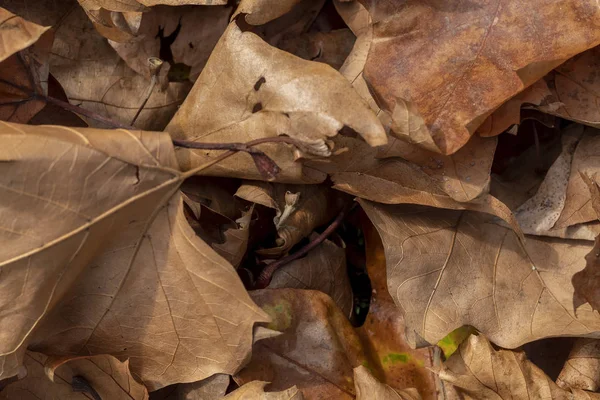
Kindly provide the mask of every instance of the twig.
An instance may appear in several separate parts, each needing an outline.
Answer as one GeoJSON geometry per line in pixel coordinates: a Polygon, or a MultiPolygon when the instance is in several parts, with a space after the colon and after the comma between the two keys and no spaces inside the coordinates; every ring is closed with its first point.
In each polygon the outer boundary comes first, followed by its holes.
{"type": "Polygon", "coordinates": [[[356,206],[354,202],[346,205],[331,224],[320,234],[312,240],[306,245],[296,252],[288,255],[266,266],[259,276],[254,286],[254,289],[261,289],[266,288],[269,284],[275,271],[281,267],[305,255],[319,245],[337,229],[348,212],[356,206]]]}
{"type": "Polygon", "coordinates": [[[56,105],[64,109],[84,116],[89,118],[103,123],[113,128],[119,128],[131,130],[136,130],[137,128],[126,124],[122,124],[107,117],[105,117],[97,113],[72,104],[52,97],[39,94],[35,93],[33,96],[48,103],[56,105]]]}
{"type": "Polygon", "coordinates": [[[158,80],[158,75],[161,69],[164,61],[159,58],[155,57],[148,58],[149,68],[151,76],[151,82],[144,95],[142,103],[139,108],[132,120],[130,125],[134,125],[138,117],[150,98],[156,84],[158,80]]]}

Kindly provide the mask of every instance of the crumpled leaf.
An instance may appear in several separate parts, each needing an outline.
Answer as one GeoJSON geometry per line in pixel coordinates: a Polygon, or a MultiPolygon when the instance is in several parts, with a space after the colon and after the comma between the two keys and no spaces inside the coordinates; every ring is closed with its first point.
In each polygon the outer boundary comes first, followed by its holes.
{"type": "Polygon", "coordinates": [[[214,243],[211,247],[231,264],[236,268],[240,265],[247,250],[250,230],[250,224],[253,212],[253,206],[248,211],[241,213],[244,215],[235,221],[237,225],[224,231],[223,233],[225,241],[222,243],[214,243]]]}
{"type": "Polygon", "coordinates": [[[567,360],[564,365],[556,381],[559,387],[564,389],[573,388],[591,391],[598,391],[600,388],[600,341],[596,339],[579,338],[575,342],[567,360]]]}
{"type": "Polygon", "coordinates": [[[572,278],[572,284],[575,290],[573,297],[573,306],[576,310],[583,304],[588,303],[595,310],[600,310],[600,289],[598,285],[600,281],[600,233],[595,239],[594,247],[585,256],[585,260],[586,264],[584,269],[574,274],[572,278]]]}
{"type": "MultiPolygon", "coordinates": [[[[406,327],[401,310],[396,306],[387,289],[386,268],[386,262],[382,243],[377,232],[371,223],[366,220],[362,225],[364,234],[366,254],[366,265],[372,289],[372,295],[367,316],[362,326],[356,329],[370,360],[367,366],[372,376],[368,380],[378,379],[382,382],[377,385],[388,385],[395,390],[415,388],[424,399],[437,399],[436,386],[433,373],[429,369],[433,364],[431,348],[412,349],[409,345],[405,333],[406,327]]],[[[357,379],[357,373],[355,368],[355,385],[357,389],[357,398],[361,396],[357,379]]],[[[365,376],[361,374],[361,380],[367,380],[365,376]]],[[[361,395],[366,396],[371,392],[367,391],[361,395]]]]}
{"type": "Polygon", "coordinates": [[[236,18],[239,15],[243,14],[246,22],[252,25],[263,25],[284,15],[291,11],[294,7],[303,2],[303,0],[283,0],[274,2],[267,0],[241,0],[232,18],[232,20],[236,18]]]}
{"type": "Polygon", "coordinates": [[[278,43],[278,47],[306,60],[316,61],[325,63],[336,69],[340,69],[352,49],[355,39],[355,37],[349,29],[340,29],[327,32],[309,32],[302,35],[291,37],[285,37],[278,43]]]}
{"type": "Polygon", "coordinates": [[[145,6],[134,0],[77,0],[79,4],[91,21],[98,32],[106,38],[118,41],[125,41],[131,38],[139,26],[139,21],[141,17],[141,13],[148,10],[145,6]]]}
{"type": "Polygon", "coordinates": [[[592,399],[600,399],[600,394],[575,389],[571,391],[559,388],[544,372],[528,360],[523,352],[518,352],[507,350],[495,350],[487,339],[482,335],[472,335],[461,345],[458,351],[445,362],[439,374],[441,379],[454,386],[458,393],[468,399],[517,398],[546,399],[571,399],[575,400],[592,399]]]}
{"type": "MultiPolygon", "coordinates": [[[[374,34],[364,71],[364,75],[382,108],[405,121],[407,113],[423,120],[422,124],[429,130],[431,141],[421,140],[421,145],[430,150],[433,143],[442,154],[452,154],[462,147],[487,116],[505,101],[532,84],[546,73],[567,59],[600,43],[600,34],[596,27],[600,11],[594,1],[573,1],[557,3],[544,0],[537,3],[535,7],[523,8],[521,2],[516,0],[500,3],[477,3],[455,0],[442,7],[417,1],[397,3],[392,1],[374,2],[364,0],[363,4],[367,7],[373,19],[374,34]],[[550,25],[548,21],[561,21],[550,25]]],[[[406,135],[399,135],[408,141],[412,139],[406,135]]]]}
{"type": "Polygon", "coordinates": [[[364,366],[360,366],[354,369],[354,379],[357,397],[356,395],[356,400],[389,400],[393,399],[404,400],[420,400],[421,398],[416,389],[396,390],[389,386],[378,381],[370,374],[368,369],[364,366]]]}
{"type": "Polygon", "coordinates": [[[260,400],[303,400],[304,398],[296,386],[292,386],[291,388],[277,392],[265,392],[264,389],[268,382],[258,381],[253,381],[248,383],[247,383],[242,386],[228,395],[224,397],[224,400],[249,400],[253,399],[260,400]]]}
{"type": "Polygon", "coordinates": [[[345,199],[324,185],[297,185],[275,184],[256,182],[247,182],[240,187],[234,196],[275,209],[277,213],[274,222],[278,232],[277,247],[257,250],[257,254],[274,257],[284,254],[296,244],[312,233],[314,229],[329,222],[342,209],[345,199]]]}
{"type": "Polygon", "coordinates": [[[331,241],[325,240],[322,244],[312,250],[304,257],[293,261],[279,268],[273,275],[269,288],[293,288],[318,290],[330,296],[346,316],[350,316],[353,309],[353,295],[348,276],[347,270],[345,249],[339,247],[331,241]]]}
{"type": "MultiPolygon", "coordinates": [[[[142,14],[139,28],[133,37],[126,41],[108,41],[130,68],[149,79],[151,76],[147,61],[149,57],[170,58],[163,60],[170,63],[172,68],[178,64],[185,65],[187,76],[179,77],[179,80],[189,79],[193,81],[197,78],[219,38],[227,26],[231,12],[231,7],[208,7],[188,6],[178,7],[160,6],[142,14]],[[161,49],[161,38],[168,38],[170,43],[167,49],[161,49]]],[[[168,71],[165,67],[165,76],[168,71]]]]}
{"type": "Polygon", "coordinates": [[[513,348],[530,341],[551,336],[596,335],[600,326],[600,317],[588,306],[581,307],[575,316],[572,306],[573,288],[569,281],[575,273],[583,268],[584,256],[591,249],[587,242],[527,237],[524,247],[512,231],[489,222],[484,214],[465,211],[447,211],[415,206],[388,206],[360,200],[361,204],[382,237],[386,254],[388,289],[396,304],[404,312],[407,326],[430,343],[435,343],[455,329],[464,325],[471,325],[502,347],[513,348]]]}
{"type": "MultiPolygon", "coordinates": [[[[166,129],[177,139],[207,142],[244,142],[254,139],[278,136],[284,134],[302,142],[312,154],[326,156],[331,153],[324,142],[327,138],[334,136],[345,124],[360,133],[370,145],[378,145],[387,142],[380,122],[342,76],[330,67],[323,64],[303,60],[268,45],[251,32],[242,32],[233,21],[223,35],[188,97],[166,129]]],[[[297,154],[292,145],[271,143],[260,147],[264,152],[280,166],[281,172],[276,179],[286,182],[320,182],[326,177],[322,173],[315,177],[303,177],[301,163],[295,161],[297,154]]],[[[206,174],[263,180],[249,155],[241,154],[234,159],[224,161],[202,172],[206,174]]],[[[177,152],[178,159],[184,169],[203,164],[220,152],[180,148],[177,152]]]]}
{"type": "Polygon", "coordinates": [[[268,328],[284,332],[280,336],[270,339],[264,339],[255,344],[250,363],[233,378],[240,384],[261,379],[272,383],[266,388],[270,391],[283,390],[295,384],[306,398],[320,398],[354,399],[354,390],[351,370],[365,360],[360,342],[347,319],[328,296],[318,291],[295,289],[266,289],[251,292],[252,298],[271,316],[272,321],[268,328]]]}
{"type": "Polygon", "coordinates": [[[16,374],[25,346],[53,355],[78,355],[111,354],[121,359],[130,359],[132,369],[151,390],[176,382],[199,380],[218,372],[235,373],[251,347],[253,323],[268,319],[250,300],[233,268],[195,235],[184,219],[181,197],[175,192],[186,176],[178,172],[170,137],[163,133],[119,130],[115,131],[3,124],[1,162],[3,182],[2,233],[4,246],[1,258],[6,274],[0,282],[2,288],[0,330],[5,377],[16,374]]]}
{"type": "Polygon", "coordinates": [[[3,8],[0,8],[0,63],[12,55],[34,44],[50,27],[45,27],[26,20],[18,16],[3,8]]]}
{"type": "Polygon", "coordinates": [[[32,93],[47,94],[48,68],[49,55],[53,40],[53,33],[48,31],[49,27],[44,27],[28,21],[4,9],[0,8],[0,36],[0,119],[8,122],[26,123],[46,106],[43,101],[32,97],[32,93]]]}
{"type": "Polygon", "coordinates": [[[182,383],[166,387],[157,391],[152,392],[152,396],[151,400],[218,400],[223,398],[230,383],[230,376],[225,374],[217,374],[200,381],[189,383],[182,383]]]}
{"type": "MultiPolygon", "coordinates": [[[[150,80],[137,74],[126,65],[104,39],[91,26],[90,22],[81,9],[74,7],[56,28],[56,36],[50,60],[50,71],[62,85],[71,103],[112,119],[123,124],[129,125],[143,101],[141,97],[150,85],[150,80]]],[[[144,109],[136,121],[135,126],[141,129],[163,130],[190,89],[190,82],[170,82],[166,88],[161,88],[158,84],[154,89],[144,109]]],[[[90,126],[106,127],[93,120],[86,119],[90,126]]]]}
{"type": "Polygon", "coordinates": [[[72,384],[74,377],[83,377],[102,399],[144,400],[148,399],[148,391],[143,385],[137,382],[131,374],[127,360],[124,363],[109,355],[102,355],[79,357],[70,359],[52,360],[39,353],[27,352],[24,361],[27,371],[26,377],[8,385],[0,394],[0,399],[10,399],[35,400],[45,398],[52,398],[70,400],[91,398],[84,393],[74,391],[72,384]]]}

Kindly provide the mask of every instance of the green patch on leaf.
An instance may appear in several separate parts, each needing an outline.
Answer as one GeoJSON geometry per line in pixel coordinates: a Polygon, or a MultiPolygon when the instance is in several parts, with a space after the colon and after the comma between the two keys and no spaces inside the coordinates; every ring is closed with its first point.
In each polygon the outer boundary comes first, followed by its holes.
{"type": "Polygon", "coordinates": [[[292,323],[292,305],[288,301],[282,300],[276,304],[267,304],[263,306],[263,310],[271,317],[272,321],[267,327],[270,329],[275,330],[282,332],[289,328],[292,323]]]}
{"type": "Polygon", "coordinates": [[[477,330],[471,326],[466,325],[462,327],[458,328],[450,333],[445,337],[438,342],[437,344],[441,349],[446,359],[447,359],[456,351],[458,347],[466,338],[472,334],[476,334],[477,330]]]}

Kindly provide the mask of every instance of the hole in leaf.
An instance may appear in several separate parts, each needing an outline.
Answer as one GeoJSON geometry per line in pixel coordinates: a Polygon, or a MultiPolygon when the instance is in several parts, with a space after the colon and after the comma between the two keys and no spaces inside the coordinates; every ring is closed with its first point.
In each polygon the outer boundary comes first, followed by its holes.
{"type": "Polygon", "coordinates": [[[257,91],[259,90],[262,85],[262,84],[266,82],[266,79],[264,77],[260,77],[257,81],[254,86],[254,90],[257,91]]]}
{"type": "Polygon", "coordinates": [[[259,102],[255,104],[252,110],[252,113],[255,113],[261,111],[263,108],[262,103],[259,102]]]}

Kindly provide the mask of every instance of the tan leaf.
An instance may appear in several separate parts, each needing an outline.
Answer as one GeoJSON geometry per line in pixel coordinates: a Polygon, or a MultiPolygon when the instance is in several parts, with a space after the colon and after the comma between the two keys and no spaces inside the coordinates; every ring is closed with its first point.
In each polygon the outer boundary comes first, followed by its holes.
{"type": "MultiPolygon", "coordinates": [[[[432,348],[411,349],[406,338],[406,327],[401,310],[397,307],[387,290],[386,273],[386,263],[383,246],[377,232],[371,223],[366,220],[362,225],[365,239],[366,257],[366,265],[372,288],[372,295],[367,316],[363,325],[356,330],[371,361],[367,366],[371,374],[381,381],[378,385],[388,385],[395,390],[412,388],[416,388],[424,400],[437,399],[436,387],[434,375],[427,367],[432,367],[432,348]]],[[[361,393],[358,387],[356,368],[355,370],[355,386],[357,386],[357,395],[360,399],[361,393]]],[[[363,395],[371,393],[367,390],[363,395]]]]}
{"type": "Polygon", "coordinates": [[[236,218],[237,210],[232,198],[238,185],[227,185],[224,179],[218,178],[194,176],[185,180],[181,187],[182,192],[195,202],[199,203],[232,220],[236,218]]]}
{"type": "Polygon", "coordinates": [[[296,385],[306,398],[323,398],[350,399],[354,398],[352,369],[364,362],[364,355],[359,340],[347,319],[328,296],[317,291],[294,289],[266,289],[252,292],[251,296],[272,318],[272,323],[267,327],[284,332],[276,338],[262,340],[255,344],[251,362],[234,377],[239,384],[260,380],[271,382],[268,391],[277,391],[296,385]]]}
{"type": "Polygon", "coordinates": [[[471,335],[445,363],[439,375],[448,384],[453,385],[464,399],[492,399],[513,398],[581,400],[586,399],[600,399],[600,394],[575,390],[571,392],[560,388],[540,369],[528,360],[523,352],[516,352],[508,350],[495,350],[487,339],[482,335],[471,335]]]}
{"type": "Polygon", "coordinates": [[[168,48],[172,59],[166,60],[171,64],[171,68],[180,67],[175,64],[184,65],[187,73],[181,80],[189,79],[193,81],[198,77],[216,43],[227,26],[231,11],[231,7],[208,7],[188,6],[180,7],[158,6],[141,15],[141,23],[134,36],[128,40],[119,42],[109,41],[111,45],[124,60],[130,68],[149,79],[151,76],[147,60],[151,57],[165,57],[161,51],[161,37],[174,39],[168,48]]]}
{"type": "Polygon", "coordinates": [[[52,360],[41,354],[28,351],[25,356],[24,363],[27,369],[27,376],[7,386],[0,394],[0,399],[10,399],[35,400],[45,398],[50,398],[70,400],[91,398],[84,393],[74,391],[72,385],[73,377],[83,377],[102,399],[145,400],[149,398],[147,389],[135,380],[130,371],[128,361],[122,362],[109,355],[98,355],[59,360],[52,360]]]}
{"type": "Polygon", "coordinates": [[[352,49],[355,39],[355,37],[349,29],[340,29],[327,32],[309,32],[302,35],[291,37],[285,37],[278,43],[278,47],[306,60],[310,60],[325,63],[336,69],[340,69],[352,49]]]}
{"type": "MultiPolygon", "coordinates": [[[[90,22],[81,9],[75,7],[65,17],[56,29],[56,36],[50,62],[50,71],[62,85],[71,103],[78,105],[124,124],[129,124],[143,101],[142,96],[150,84],[150,80],[137,74],[126,65],[104,39],[91,26],[90,22]]],[[[135,123],[136,127],[143,129],[163,130],[190,89],[190,84],[183,82],[172,82],[165,88],[155,87],[144,109],[135,123]]],[[[98,122],[87,119],[88,125],[101,127],[98,122]]]]}
{"type": "Polygon", "coordinates": [[[0,282],[2,292],[0,330],[3,359],[2,377],[15,375],[26,345],[56,355],[111,354],[121,359],[130,359],[133,371],[151,388],[156,389],[174,382],[199,380],[218,372],[235,373],[251,347],[253,323],[267,318],[250,300],[233,268],[195,235],[183,217],[181,197],[175,193],[185,176],[178,172],[170,137],[165,133],[116,131],[4,124],[1,131],[5,145],[0,153],[4,177],[1,216],[4,247],[1,258],[6,273],[0,282]]]}
{"type": "Polygon", "coordinates": [[[137,27],[142,12],[149,10],[136,0],[77,0],[79,4],[91,21],[98,32],[106,38],[118,41],[125,41],[131,38],[137,27]]]}
{"type": "Polygon", "coordinates": [[[264,205],[275,209],[277,213],[274,220],[278,235],[277,247],[257,250],[258,254],[273,257],[279,256],[285,253],[304,238],[309,236],[314,229],[329,222],[343,208],[344,198],[324,185],[298,185],[274,184],[258,182],[254,183],[249,182],[241,186],[236,193],[236,196],[248,201],[264,205]]]}
{"type": "Polygon", "coordinates": [[[264,389],[268,382],[258,381],[253,381],[245,384],[235,391],[224,397],[224,400],[299,400],[303,400],[304,398],[296,386],[293,386],[289,389],[277,392],[265,392],[264,389]]]}
{"type": "Polygon", "coordinates": [[[227,229],[223,234],[225,239],[225,243],[214,243],[211,247],[220,255],[236,268],[240,265],[246,252],[248,245],[250,224],[253,212],[253,206],[247,211],[242,213],[242,217],[234,221],[237,225],[236,227],[227,229]]]}
{"type": "Polygon", "coordinates": [[[303,0],[284,0],[275,2],[267,0],[241,0],[232,18],[232,20],[241,14],[245,14],[245,21],[252,25],[263,25],[278,18],[291,11],[294,7],[303,2],[303,0]]]}
{"type": "MultiPolygon", "coordinates": [[[[343,77],[327,65],[303,60],[268,45],[251,32],[241,32],[234,22],[228,27],[186,100],[166,129],[177,139],[207,142],[241,142],[284,134],[307,144],[312,152],[323,155],[330,155],[324,140],[336,135],[341,128],[346,125],[359,132],[371,146],[386,143],[384,131],[376,117],[343,77]],[[197,107],[200,102],[206,106],[197,107]]],[[[316,177],[302,178],[302,164],[294,161],[296,156],[293,146],[282,144],[269,144],[260,147],[283,169],[276,179],[289,182],[317,182],[324,179],[324,173],[316,177]]],[[[235,160],[222,162],[204,171],[208,174],[261,180],[265,179],[257,172],[251,157],[242,153],[235,160]]],[[[177,155],[183,168],[188,168],[205,163],[215,156],[215,151],[179,149],[177,155]]]]}
{"type": "Polygon", "coordinates": [[[541,338],[552,336],[595,334],[600,328],[600,317],[588,306],[580,307],[576,316],[572,307],[573,288],[569,281],[572,275],[583,268],[583,258],[591,247],[585,242],[527,237],[524,248],[511,230],[487,222],[486,215],[467,211],[457,212],[410,206],[386,206],[364,201],[360,202],[383,239],[387,263],[388,289],[395,302],[404,312],[407,325],[430,343],[436,343],[451,331],[463,325],[471,325],[499,345],[510,348],[541,338]]]}
{"type": "Polygon", "coordinates": [[[18,16],[3,8],[0,8],[0,63],[12,55],[34,44],[50,27],[44,27],[28,21],[18,16]]]}
{"type": "Polygon", "coordinates": [[[572,0],[558,4],[550,0],[539,1],[535,7],[523,9],[521,2],[516,0],[483,4],[454,0],[442,8],[415,0],[399,3],[391,1],[377,2],[364,1],[373,19],[374,27],[373,40],[365,67],[365,77],[382,107],[390,113],[404,116],[414,110],[415,117],[421,117],[439,151],[445,154],[452,154],[462,147],[487,116],[504,102],[527,87],[563,61],[598,44],[600,40],[600,32],[596,28],[600,11],[594,1],[572,0]],[[547,24],[559,20],[561,24],[547,24]]]}
{"type": "Polygon", "coordinates": [[[378,381],[369,373],[368,369],[363,366],[360,366],[354,369],[354,379],[357,396],[356,400],[391,400],[395,399],[402,400],[420,400],[421,398],[416,389],[407,389],[398,391],[389,386],[378,381]]]}
{"type": "Polygon", "coordinates": [[[600,341],[596,339],[592,339],[579,338],[575,342],[567,360],[564,365],[562,370],[555,383],[563,389],[574,388],[591,391],[598,391],[600,387],[600,341]]]}
{"type": "Polygon", "coordinates": [[[574,274],[572,278],[572,284],[574,288],[573,303],[573,307],[576,309],[583,304],[588,303],[595,310],[600,310],[600,291],[598,285],[600,278],[600,233],[595,239],[594,247],[585,256],[585,260],[586,264],[584,269],[574,274]]]}
{"type": "Polygon", "coordinates": [[[329,295],[346,316],[350,316],[353,309],[353,296],[347,270],[345,249],[326,239],[322,244],[312,250],[304,257],[293,261],[278,269],[274,274],[268,288],[293,288],[318,290],[329,295]]]}

